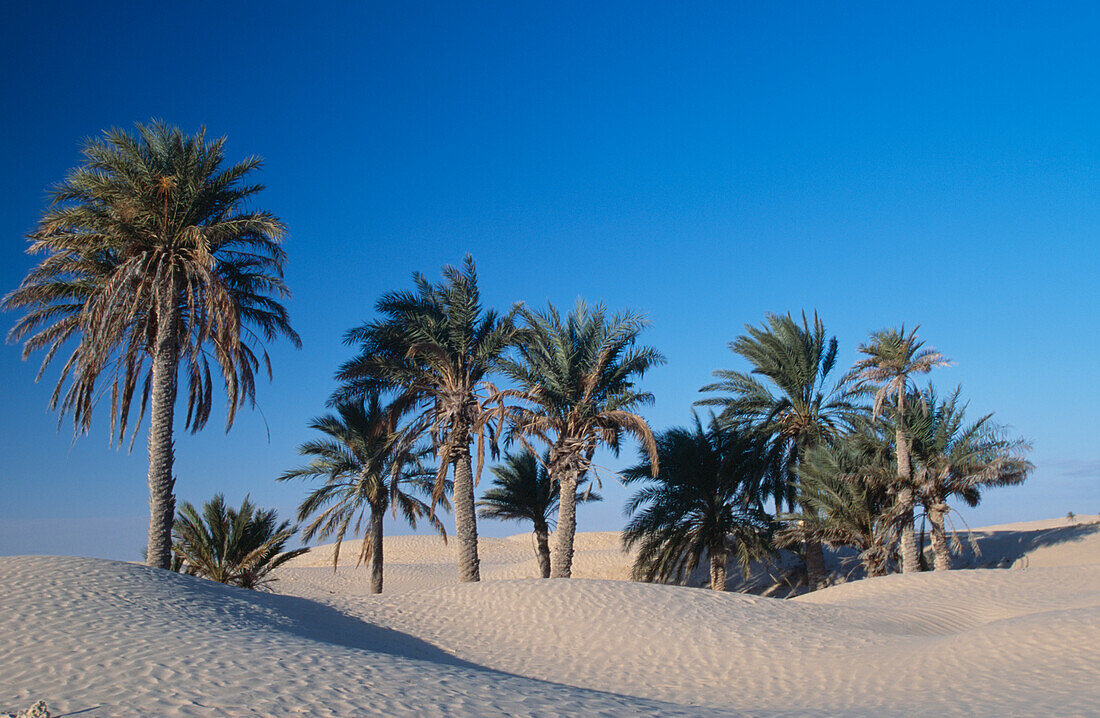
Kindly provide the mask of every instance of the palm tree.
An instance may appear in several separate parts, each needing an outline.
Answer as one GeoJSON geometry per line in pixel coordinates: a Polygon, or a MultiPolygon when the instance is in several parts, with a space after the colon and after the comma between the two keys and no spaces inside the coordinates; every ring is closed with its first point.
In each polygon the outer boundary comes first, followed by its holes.
{"type": "Polygon", "coordinates": [[[889,491],[894,470],[891,442],[873,425],[865,423],[833,444],[819,444],[808,449],[798,467],[800,500],[804,510],[793,518],[777,536],[777,545],[784,546],[814,540],[834,546],[850,546],[860,551],[859,557],[866,576],[886,575],[896,540],[892,515],[893,499],[889,491]]]}
{"type": "MultiPolygon", "coordinates": [[[[771,492],[774,498],[776,515],[781,515],[784,503],[792,510],[798,499],[798,463],[811,446],[835,441],[860,412],[844,380],[831,387],[825,384],[836,363],[837,339],[827,337],[824,325],[815,312],[812,329],[804,312],[800,324],[789,315],[767,314],[766,323],[757,328],[746,324],[746,333],[730,344],[731,350],[750,362],[752,369],[749,373],[720,369],[712,373],[721,381],[704,386],[700,391],[722,394],[696,403],[721,407],[720,422],[729,425],[746,425],[769,439],[773,466],[771,492]]],[[[826,571],[821,543],[812,537],[803,548],[810,587],[823,586],[826,571]]]]}
{"type": "MultiPolygon", "coordinates": [[[[536,552],[542,578],[549,578],[551,571],[549,540],[550,523],[559,503],[560,485],[551,481],[546,467],[550,461],[547,455],[540,460],[532,451],[526,450],[520,453],[513,453],[505,455],[503,465],[490,467],[494,476],[493,487],[484,493],[482,499],[478,501],[478,515],[482,518],[528,521],[532,521],[537,545],[536,552]]],[[[578,486],[578,501],[600,501],[602,497],[590,491],[581,492],[582,486],[578,486]]]]}
{"type": "Polygon", "coordinates": [[[711,589],[724,591],[732,535],[739,564],[746,573],[751,560],[767,555],[766,537],[770,522],[755,492],[761,472],[767,471],[763,448],[755,436],[720,427],[713,419],[705,431],[696,414],[693,428],[672,428],[655,437],[660,470],[649,459],[647,450],[640,451],[640,462],[623,473],[626,484],[648,479],[648,483],[631,498],[624,511],[631,518],[621,535],[625,549],[639,548],[633,571],[634,580],[683,582],[705,558],[709,561],[711,589]]]}
{"type": "Polygon", "coordinates": [[[207,142],[204,130],[191,137],[161,122],[137,126],[137,137],[116,128],[84,143],[84,162],[52,191],[50,205],[31,234],[29,252],[46,256],[2,302],[5,309],[27,308],[27,314],[10,330],[9,341],[24,341],[24,359],[39,348],[47,351],[38,378],[59,352],[68,354],[49,405],[72,415],[77,432],[88,432],[97,398],[110,395],[112,437],[124,441],[135,393],[140,397],[140,409],[130,441],[131,448],[147,404],[151,416],[148,439],[150,510],[147,564],[169,568],[174,510],[173,439],[178,376],[182,368],[188,384],[186,427],[195,432],[203,427],[211,414],[213,384],[211,359],[225,381],[228,430],[242,404],[254,404],[256,371],[262,365],[270,378],[270,363],[262,342],[282,335],[301,345],[278,298],[290,296],[282,280],[285,255],[279,244],[286,228],[271,213],[245,208],[263,186],[244,182],[262,163],[255,156],[223,168],[225,137],[207,142]],[[97,383],[109,382],[109,392],[97,383]]]}
{"type": "Polygon", "coordinates": [[[474,487],[481,475],[486,445],[494,440],[492,418],[501,418],[502,393],[487,379],[518,335],[510,314],[502,316],[481,306],[474,261],[468,254],[461,269],[445,265],[442,283],[434,284],[418,273],[414,274],[415,290],[387,293],[375,305],[382,318],[347,332],[344,342],[360,345],[360,354],[342,366],[336,377],[344,383],[336,398],[359,395],[393,386],[398,390],[390,409],[397,415],[417,411],[410,425],[431,435],[438,462],[432,505],[443,498],[448,470],[453,470],[454,508],[460,578],[463,582],[480,580],[474,495],[474,487]],[[476,436],[479,442],[476,473],[472,467],[471,444],[476,436]]]}
{"type": "Polygon", "coordinates": [[[227,506],[222,493],[204,504],[201,514],[191,503],[184,502],[174,523],[172,551],[182,572],[249,589],[262,589],[273,580],[271,572],[293,558],[308,552],[307,548],[284,552],[286,544],[297,530],[288,521],[278,522],[275,509],[257,509],[246,496],[238,510],[227,506]]]}
{"type": "MultiPolygon", "coordinates": [[[[369,559],[371,567],[371,593],[381,593],[383,586],[383,519],[386,511],[392,507],[395,517],[398,511],[415,530],[417,519],[425,517],[446,541],[446,530],[429,505],[412,495],[409,490],[432,495],[435,468],[424,467],[423,460],[431,449],[417,449],[414,436],[394,429],[392,416],[382,405],[376,392],[365,399],[346,400],[336,404],[337,413],[315,418],[309,427],[324,434],[325,438],[306,442],[299,446],[299,454],[313,458],[309,464],[286,472],[276,480],[283,481],[294,479],[320,479],[325,482],[309,494],[299,506],[298,521],[314,520],[304,530],[305,541],[336,536],[333,558],[334,571],[337,566],[342,542],[353,519],[355,533],[360,532],[365,514],[369,513],[369,530],[365,532],[357,564],[369,559]]],[[[445,496],[439,496],[439,503],[449,510],[445,496]]]]}
{"type": "Polygon", "coordinates": [[[857,361],[853,370],[853,377],[876,388],[872,415],[877,418],[891,397],[895,398],[894,412],[897,473],[897,497],[901,528],[900,550],[903,573],[919,572],[919,555],[913,523],[914,498],[910,452],[910,442],[906,425],[906,400],[915,375],[928,373],[934,368],[951,364],[945,356],[931,348],[924,348],[924,342],[917,339],[917,326],[907,335],[903,324],[900,328],[889,328],[872,333],[868,343],[860,345],[859,350],[865,357],[857,361]]]}
{"type": "Polygon", "coordinates": [[[556,539],[552,554],[551,577],[568,578],[571,574],[576,520],[577,487],[590,468],[596,448],[602,444],[617,453],[624,433],[634,436],[646,449],[656,476],[658,461],[653,435],[646,421],[634,411],[653,401],[652,394],[638,391],[634,385],[649,369],[664,362],[663,356],[652,347],[635,347],[638,335],[648,323],[639,314],[625,313],[610,316],[602,305],[590,308],[580,301],[564,319],[552,305],[542,312],[523,311],[526,331],[517,347],[519,359],[504,362],[503,369],[521,388],[521,395],[528,405],[509,408],[510,431],[526,445],[529,438],[539,439],[549,447],[548,473],[551,481],[560,485],[560,495],[556,539]]]}
{"type": "Polygon", "coordinates": [[[935,570],[951,569],[951,547],[948,542],[945,527],[945,516],[951,510],[947,499],[959,495],[969,506],[976,506],[980,500],[980,492],[983,487],[1017,485],[1026,480],[1033,466],[1023,455],[1030,447],[1023,440],[1006,438],[1004,430],[991,422],[992,414],[988,414],[969,424],[965,423],[966,404],[960,403],[961,386],[939,403],[931,385],[924,393],[923,406],[928,407],[927,420],[914,422],[912,442],[916,489],[930,523],[935,570]]]}

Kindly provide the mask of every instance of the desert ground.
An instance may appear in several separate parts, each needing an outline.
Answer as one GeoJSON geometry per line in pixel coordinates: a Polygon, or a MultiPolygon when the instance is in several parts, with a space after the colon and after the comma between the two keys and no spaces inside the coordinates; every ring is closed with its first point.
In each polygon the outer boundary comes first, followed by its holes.
{"type": "MultiPolygon", "coordinates": [[[[573,580],[531,580],[537,569],[530,534],[481,541],[482,583],[456,584],[452,550],[435,537],[405,536],[386,539],[385,593],[369,596],[367,568],[353,566],[358,545],[346,544],[338,571],[331,568],[332,547],[321,547],[281,569],[273,593],[253,592],[129,563],[70,557],[0,557],[0,711],[15,711],[45,699],[53,716],[343,716],[376,715],[474,716],[647,715],[810,716],[1100,716],[1100,516],[1082,516],[975,529],[957,561],[964,569],[850,581],[792,598],[628,582],[630,557],[620,552],[616,533],[579,534],[573,580]]],[[[767,573],[757,569],[747,582],[731,576],[731,586],[766,593],[767,573]]],[[[833,556],[834,567],[844,571],[843,556],[833,556]]]]}

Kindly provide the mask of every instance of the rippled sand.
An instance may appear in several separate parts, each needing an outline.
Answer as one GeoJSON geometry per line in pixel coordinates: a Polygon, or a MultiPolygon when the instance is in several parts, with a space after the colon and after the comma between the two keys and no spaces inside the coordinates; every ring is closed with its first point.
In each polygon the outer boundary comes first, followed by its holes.
{"type": "MultiPolygon", "coordinates": [[[[524,580],[535,568],[528,536],[485,541],[482,584],[454,584],[450,550],[428,536],[387,538],[387,593],[368,597],[366,569],[298,566],[283,571],[276,587],[286,595],[259,594],[121,562],[63,557],[0,557],[0,710],[15,710],[43,698],[54,712],[93,716],[611,715],[898,716],[1098,715],[1100,703],[1100,524],[1069,527],[1063,519],[978,530],[980,557],[963,557],[967,562],[1016,568],[964,570],[855,581],[791,600],[619,581],[629,564],[612,533],[579,536],[578,574],[603,577],[562,581],[524,580]]],[[[326,563],[323,550],[298,562],[326,563]]]]}

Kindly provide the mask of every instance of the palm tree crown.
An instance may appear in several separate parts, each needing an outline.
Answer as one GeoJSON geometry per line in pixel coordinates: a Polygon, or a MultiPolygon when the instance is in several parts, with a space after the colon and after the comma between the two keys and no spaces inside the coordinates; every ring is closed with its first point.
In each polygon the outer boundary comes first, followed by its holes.
{"type": "Polygon", "coordinates": [[[207,142],[204,131],[189,137],[161,122],[137,126],[137,136],[115,129],[85,143],[83,163],[52,191],[50,205],[31,234],[29,252],[46,256],[3,301],[4,308],[28,310],[9,335],[10,340],[24,342],[24,357],[42,348],[45,355],[39,377],[58,354],[68,352],[50,406],[72,415],[77,431],[88,431],[97,398],[109,395],[112,435],[124,440],[135,394],[141,398],[137,424],[150,404],[149,471],[151,514],[148,561],[155,566],[168,567],[173,507],[172,438],[178,369],[187,376],[187,428],[202,429],[211,414],[213,387],[212,359],[225,382],[228,429],[242,404],[254,402],[255,372],[262,366],[270,377],[270,365],[262,342],[282,335],[300,344],[278,299],[289,295],[282,278],[285,255],[279,244],[286,228],[273,214],[245,207],[263,186],[244,182],[262,163],[255,156],[223,168],[225,137],[207,142]],[[99,385],[101,378],[110,384],[107,393],[99,385]]]}
{"type": "Polygon", "coordinates": [[[181,563],[181,571],[248,589],[261,589],[274,580],[270,573],[289,560],[308,551],[304,548],[286,552],[284,547],[296,531],[287,520],[279,523],[275,509],[259,509],[246,497],[238,509],[226,505],[224,495],[220,493],[204,504],[201,514],[191,503],[184,502],[175,521],[173,551],[181,563]]]}
{"type": "Polygon", "coordinates": [[[595,449],[601,444],[617,452],[624,434],[632,435],[643,445],[656,472],[658,460],[652,432],[644,419],[634,412],[653,401],[652,395],[638,390],[635,384],[650,368],[664,363],[664,357],[652,347],[636,347],[637,337],[648,322],[640,315],[629,313],[610,315],[602,305],[591,308],[580,301],[565,319],[552,305],[542,312],[523,311],[526,330],[517,348],[518,360],[505,361],[503,369],[521,388],[521,395],[528,405],[509,408],[511,434],[525,443],[533,437],[549,446],[549,473],[551,480],[561,485],[557,544],[554,555],[554,576],[568,577],[571,567],[575,526],[575,501],[577,484],[590,468],[595,449]]]}
{"type": "Polygon", "coordinates": [[[941,353],[931,348],[925,348],[923,341],[918,340],[917,334],[918,326],[906,334],[904,324],[899,328],[889,328],[872,333],[870,341],[859,346],[859,351],[866,356],[856,362],[853,374],[856,379],[878,388],[874,395],[873,416],[879,416],[890,397],[894,397],[904,406],[905,395],[911,390],[913,376],[920,374],[927,374],[934,368],[948,366],[952,363],[941,353]]]}
{"type": "Polygon", "coordinates": [[[721,380],[702,387],[700,391],[723,394],[696,403],[721,407],[720,422],[728,424],[746,424],[771,440],[771,453],[780,468],[775,474],[778,483],[771,487],[778,508],[783,501],[792,507],[797,497],[795,468],[802,450],[819,443],[832,441],[849,426],[858,411],[843,380],[831,388],[826,382],[835,365],[838,345],[835,337],[828,338],[823,323],[815,312],[812,329],[804,313],[800,324],[789,315],[768,314],[764,326],[745,325],[746,333],[730,344],[730,350],[751,362],[751,371],[716,370],[714,376],[721,380]]]}
{"type": "Polygon", "coordinates": [[[547,458],[540,459],[531,451],[505,454],[503,464],[491,467],[490,471],[494,476],[491,488],[484,493],[477,503],[479,517],[506,520],[523,520],[548,525],[558,505],[560,489],[550,478],[545,466],[547,458]]]}

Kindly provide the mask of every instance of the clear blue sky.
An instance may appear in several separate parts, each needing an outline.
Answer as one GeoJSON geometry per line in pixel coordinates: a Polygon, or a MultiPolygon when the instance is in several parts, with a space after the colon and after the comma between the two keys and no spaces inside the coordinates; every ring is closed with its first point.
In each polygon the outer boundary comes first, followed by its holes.
{"type": "MultiPolygon", "coordinates": [[[[934,377],[945,388],[961,383],[975,413],[988,411],[1034,443],[1035,476],[1026,487],[989,492],[981,508],[961,514],[972,525],[1100,511],[1100,451],[1097,447],[1100,190],[1100,7],[1093,3],[713,3],[495,3],[284,3],[20,4],[5,9],[0,31],[3,155],[0,166],[0,290],[11,291],[31,265],[23,239],[44,207],[45,190],[78,162],[81,137],[155,117],[229,137],[229,157],[264,156],[262,205],[287,221],[292,318],[305,347],[271,346],[276,377],[257,391],[261,411],[245,413],[227,436],[216,420],[199,436],[178,435],[179,499],[201,502],[219,490],[291,513],[304,489],[272,480],[297,461],[295,450],[333,386],[333,369],[350,354],[341,334],[368,318],[380,293],[407,286],[414,269],[436,277],[440,266],[474,254],[488,303],[571,304],[576,297],[646,312],[653,324],[646,338],[669,358],[645,383],[658,399],[647,415],[655,429],[685,422],[712,369],[741,367],[726,344],[767,312],[819,311],[849,364],[868,331],[905,321],[957,362],[934,377]]],[[[144,441],[131,453],[108,448],[104,412],[93,434],[76,440],[45,408],[57,369],[34,385],[37,361],[20,362],[18,346],[0,348],[0,554],[58,552],[137,559],[147,520],[144,441]]],[[[604,505],[581,508],[580,530],[617,529],[626,491],[609,485],[604,505]]],[[[526,530],[518,525],[484,524],[483,533],[501,535],[526,530]]]]}

